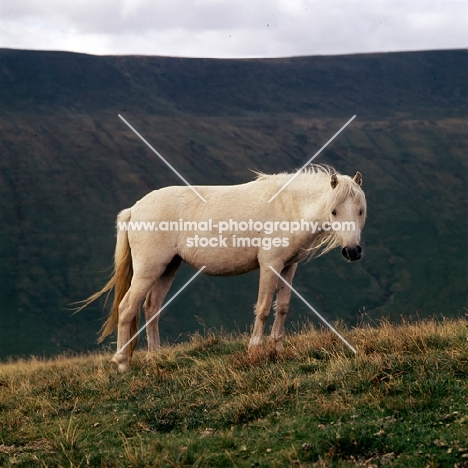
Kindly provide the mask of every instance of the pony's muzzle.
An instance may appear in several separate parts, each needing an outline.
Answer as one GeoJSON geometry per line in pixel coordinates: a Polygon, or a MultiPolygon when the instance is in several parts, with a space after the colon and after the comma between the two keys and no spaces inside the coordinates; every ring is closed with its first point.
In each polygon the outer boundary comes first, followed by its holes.
{"type": "Polygon", "coordinates": [[[351,247],[345,246],[342,250],[342,254],[347,260],[351,261],[355,261],[360,259],[361,257],[362,249],[360,245],[355,245],[357,246],[351,247]]]}

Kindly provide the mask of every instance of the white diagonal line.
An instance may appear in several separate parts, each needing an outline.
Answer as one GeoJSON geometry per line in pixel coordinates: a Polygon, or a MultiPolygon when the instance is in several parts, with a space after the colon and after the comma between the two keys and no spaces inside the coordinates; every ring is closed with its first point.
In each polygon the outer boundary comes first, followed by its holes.
{"type": "Polygon", "coordinates": [[[134,128],[119,114],[118,116],[138,137],[158,156],[177,176],[204,202],[207,202],[202,195],[182,176],[156,149],[153,148],[153,146],[134,128]]]}
{"type": "Polygon", "coordinates": [[[121,352],[141,333],[148,325],[152,321],[179,295],[206,267],[207,266],[203,266],[200,270],[198,270],[196,274],[189,279],[177,292],[174,296],[165,303],[153,317],[149,320],[117,351],[117,354],[121,352]]]}
{"type": "Polygon", "coordinates": [[[269,266],[270,269],[297,295],[299,299],[300,299],[318,316],[320,320],[328,326],[355,354],[357,354],[357,351],[337,330],[318,313],[313,306],[308,303],[293,286],[286,281],[272,266],[269,266]]]}
{"type": "Polygon", "coordinates": [[[326,142],[319,151],[314,154],[292,177],[267,201],[270,202],[273,200],[305,169],[315,158],[317,156],[325,149],[328,144],[332,142],[336,137],[340,133],[356,118],[355,114],[336,134],[326,142]]]}

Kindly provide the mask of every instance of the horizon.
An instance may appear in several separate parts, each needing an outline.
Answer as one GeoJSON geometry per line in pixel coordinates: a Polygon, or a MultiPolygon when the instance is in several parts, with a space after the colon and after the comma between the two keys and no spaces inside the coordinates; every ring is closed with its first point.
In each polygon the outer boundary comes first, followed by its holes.
{"type": "Polygon", "coordinates": [[[47,53],[59,53],[97,57],[137,57],[178,59],[199,60],[228,61],[269,61],[321,57],[340,57],[380,55],[403,54],[442,52],[450,52],[467,50],[465,47],[456,48],[426,49],[404,50],[375,51],[327,54],[293,55],[262,57],[205,57],[201,56],[197,57],[189,56],[165,55],[140,54],[136,53],[110,54],[103,54],[83,52],[79,52],[60,49],[34,49],[24,48],[0,47],[0,51],[30,52],[47,53]]]}

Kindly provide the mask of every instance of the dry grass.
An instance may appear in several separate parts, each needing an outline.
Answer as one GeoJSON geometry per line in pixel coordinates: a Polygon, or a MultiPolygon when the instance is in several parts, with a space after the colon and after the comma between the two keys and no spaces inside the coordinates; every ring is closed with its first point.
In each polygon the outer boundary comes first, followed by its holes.
{"type": "Polygon", "coordinates": [[[337,324],[348,341],[359,350],[355,357],[331,332],[310,328],[287,338],[284,353],[277,355],[267,345],[262,353],[246,353],[247,336],[232,337],[209,333],[205,336],[195,335],[189,343],[163,349],[161,354],[148,361],[142,351],[136,352],[131,373],[122,376],[109,364],[110,354],[55,358],[47,361],[32,359],[0,365],[0,462],[6,466],[32,466],[38,459],[46,466],[378,466],[453,466],[464,462],[468,416],[468,323],[465,319],[440,322],[428,321],[396,326],[384,322],[378,327],[349,329],[337,324]]]}

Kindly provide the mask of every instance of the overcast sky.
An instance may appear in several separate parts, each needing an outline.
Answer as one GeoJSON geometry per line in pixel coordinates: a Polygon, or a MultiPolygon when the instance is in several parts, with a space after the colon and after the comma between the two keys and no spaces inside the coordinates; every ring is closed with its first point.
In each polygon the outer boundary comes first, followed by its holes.
{"type": "Polygon", "coordinates": [[[468,48],[468,0],[195,0],[0,0],[0,47],[22,49],[61,50],[99,54],[135,54],[192,57],[240,58],[247,57],[275,57],[417,50],[468,48]]]}

